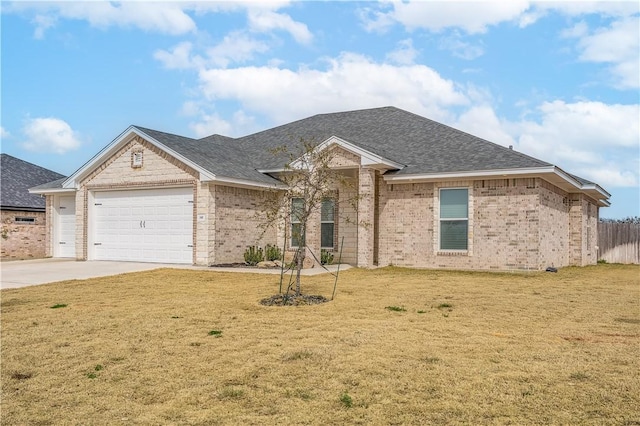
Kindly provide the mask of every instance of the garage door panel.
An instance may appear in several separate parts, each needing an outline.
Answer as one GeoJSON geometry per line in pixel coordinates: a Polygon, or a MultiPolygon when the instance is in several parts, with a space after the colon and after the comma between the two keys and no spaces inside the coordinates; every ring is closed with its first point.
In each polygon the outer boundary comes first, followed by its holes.
{"type": "Polygon", "coordinates": [[[176,263],[191,263],[193,250],[192,246],[193,236],[193,194],[191,188],[174,188],[168,189],[98,192],[94,194],[95,206],[93,213],[94,224],[95,258],[101,260],[121,260],[176,263]]]}
{"type": "Polygon", "coordinates": [[[57,200],[57,204],[56,208],[57,214],[57,228],[54,242],[55,246],[54,251],[54,256],[59,257],[76,257],[75,248],[75,196],[60,196],[57,200]]]}

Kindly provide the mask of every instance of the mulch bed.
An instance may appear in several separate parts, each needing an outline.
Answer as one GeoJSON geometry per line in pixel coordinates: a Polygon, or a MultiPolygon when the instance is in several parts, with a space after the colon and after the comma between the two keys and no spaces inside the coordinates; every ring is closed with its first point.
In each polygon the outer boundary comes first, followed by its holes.
{"type": "Polygon", "coordinates": [[[320,295],[308,295],[302,294],[298,296],[283,294],[277,294],[261,300],[260,303],[266,306],[298,306],[322,304],[330,301],[330,300],[320,295]]]}

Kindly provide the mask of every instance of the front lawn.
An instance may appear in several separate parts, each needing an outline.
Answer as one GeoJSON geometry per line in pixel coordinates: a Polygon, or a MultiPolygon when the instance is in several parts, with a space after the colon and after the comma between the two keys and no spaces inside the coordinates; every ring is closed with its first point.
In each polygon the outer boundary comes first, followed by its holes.
{"type": "MultiPolygon", "coordinates": [[[[566,268],[554,273],[509,274],[425,271],[403,269],[351,270],[341,273],[335,300],[325,304],[297,307],[266,307],[258,302],[277,292],[278,276],[163,269],[155,271],[1,291],[1,335],[2,424],[434,424],[640,424],[640,268],[636,266],[602,265],[584,268],[566,268]]],[[[331,296],[332,276],[304,277],[303,291],[331,296]]]]}

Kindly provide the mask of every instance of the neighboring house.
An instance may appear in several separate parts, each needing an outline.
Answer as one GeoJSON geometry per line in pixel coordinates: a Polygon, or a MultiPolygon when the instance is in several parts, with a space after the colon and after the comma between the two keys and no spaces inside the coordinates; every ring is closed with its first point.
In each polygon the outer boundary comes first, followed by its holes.
{"type": "Polygon", "coordinates": [[[6,154],[0,154],[0,175],[1,223],[0,237],[1,255],[2,259],[17,259],[40,258],[45,257],[47,244],[46,235],[45,204],[45,197],[29,193],[29,188],[65,177],[63,175],[27,162],[6,154]]]}
{"type": "MultiPolygon", "coordinates": [[[[543,269],[548,266],[586,265],[596,263],[599,207],[608,206],[609,193],[596,184],[570,174],[553,165],[408,112],[391,107],[318,115],[236,139],[215,135],[197,140],[136,126],[127,129],[68,179],[31,189],[47,196],[47,214],[54,226],[48,237],[49,252],[55,256],[69,255],[70,244],[59,244],[74,239],[76,259],[90,259],[188,263],[207,265],[242,261],[245,248],[253,244],[285,244],[283,223],[262,235],[255,217],[265,196],[283,184],[277,178],[287,160],[286,155],[272,154],[274,147],[298,145],[300,138],[322,142],[318,149],[337,149],[335,163],[351,179],[360,197],[358,209],[350,212],[340,200],[352,195],[338,192],[333,204],[339,215],[318,214],[307,234],[307,245],[318,254],[321,246],[336,251],[344,238],[343,262],[363,267],[379,265],[468,269],[543,269]],[[356,226],[355,222],[366,222],[370,226],[356,226]]],[[[286,241],[288,250],[296,241],[286,241]]]]}

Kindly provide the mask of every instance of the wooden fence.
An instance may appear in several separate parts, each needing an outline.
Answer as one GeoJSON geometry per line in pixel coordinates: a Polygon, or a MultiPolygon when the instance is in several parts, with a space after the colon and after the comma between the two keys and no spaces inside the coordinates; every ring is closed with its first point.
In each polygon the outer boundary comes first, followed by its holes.
{"type": "Polygon", "coordinates": [[[604,260],[609,263],[640,264],[640,224],[628,223],[618,223],[600,222],[598,225],[598,260],[604,260]]]}

